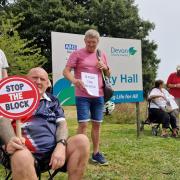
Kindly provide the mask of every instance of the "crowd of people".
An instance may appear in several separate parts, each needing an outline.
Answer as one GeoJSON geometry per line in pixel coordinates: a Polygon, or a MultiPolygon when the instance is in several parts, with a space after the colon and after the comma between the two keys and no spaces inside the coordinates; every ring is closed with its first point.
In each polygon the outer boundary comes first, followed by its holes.
{"type": "MultiPolygon", "coordinates": [[[[26,179],[37,180],[36,168],[33,164],[37,163],[41,169],[50,169],[63,171],[67,171],[69,179],[77,180],[82,179],[88,162],[90,150],[90,144],[86,135],[89,122],[90,120],[92,126],[91,131],[91,135],[93,147],[93,151],[91,156],[91,160],[102,165],[107,165],[108,161],[100,151],[100,134],[101,124],[103,120],[104,99],[103,96],[103,85],[102,70],[107,77],[111,76],[106,55],[102,50],[101,60],[98,62],[96,53],[100,36],[96,30],[91,29],[86,31],[84,40],[85,44],[84,48],[75,51],[71,54],[63,71],[63,75],[74,84],[75,90],[78,126],[77,133],[78,134],[71,137],[68,136],[68,130],[64,112],[57,98],[46,91],[50,84],[47,72],[43,68],[37,67],[33,68],[27,73],[27,77],[37,85],[41,97],[39,106],[32,116],[22,120],[22,138],[17,137],[15,133],[15,121],[0,116],[0,138],[4,143],[5,150],[9,156],[6,161],[10,163],[13,179],[17,180],[26,179]],[[90,94],[82,79],[86,74],[90,77],[94,77],[98,85],[96,95],[90,94]],[[74,74],[70,71],[74,70],[74,74]]],[[[177,72],[171,74],[168,79],[167,84],[168,92],[164,87],[164,82],[160,80],[155,81],[155,86],[151,91],[149,95],[151,115],[162,123],[162,137],[168,137],[168,133],[167,129],[171,125],[173,131],[172,136],[176,138],[179,126],[179,120],[178,120],[180,105],[180,66],[177,66],[177,72]],[[173,102],[173,107],[171,111],[167,111],[166,107],[173,102]],[[176,108],[174,106],[177,102],[176,108]]],[[[8,65],[6,57],[3,51],[0,49],[0,79],[4,78],[8,76],[7,71],[8,65]]]]}
{"type": "MultiPolygon", "coordinates": [[[[90,144],[86,134],[88,123],[91,119],[92,127],[91,135],[93,144],[93,151],[91,160],[102,165],[107,165],[108,162],[100,151],[99,143],[100,141],[100,127],[103,120],[103,111],[104,107],[102,70],[107,77],[109,77],[110,73],[107,61],[106,54],[102,51],[102,57],[100,61],[96,58],[96,52],[100,36],[96,30],[90,29],[85,34],[84,43],[85,41],[85,47],[72,53],[63,72],[64,76],[74,84],[76,91],[76,101],[78,125],[77,135],[70,137],[68,135],[68,130],[64,112],[57,98],[46,92],[46,91],[50,84],[47,73],[43,68],[35,67],[28,72],[27,77],[37,85],[41,97],[39,106],[38,107],[31,117],[24,118],[21,121],[22,125],[22,138],[16,137],[15,130],[16,125],[15,121],[0,116],[0,138],[4,143],[5,150],[9,156],[6,160],[11,167],[13,179],[22,180],[29,179],[33,180],[37,179],[36,168],[34,164],[38,164],[39,169],[50,169],[63,171],[67,171],[68,175],[68,179],[78,180],[82,179],[89,158],[90,144]],[[86,73],[90,76],[95,76],[98,83],[97,91],[96,95],[89,94],[82,80],[82,73],[86,73]],[[74,77],[71,71],[73,69],[75,73],[74,77]]],[[[2,50],[1,53],[1,57],[2,65],[1,66],[2,78],[7,77],[7,73],[8,63],[2,50]]]]}
{"type": "Polygon", "coordinates": [[[156,121],[154,122],[162,123],[162,131],[161,136],[164,137],[168,137],[169,135],[167,128],[172,128],[172,137],[177,137],[178,135],[179,127],[180,123],[179,121],[180,103],[180,65],[178,65],[176,69],[176,72],[171,73],[168,78],[166,86],[166,90],[165,87],[164,82],[161,80],[157,80],[155,81],[155,85],[152,89],[149,94],[148,99],[150,101],[149,108],[149,117],[152,122],[156,121]]]}
{"type": "Polygon", "coordinates": [[[174,101],[173,96],[169,94],[169,93],[164,87],[164,82],[161,80],[157,80],[156,79],[154,88],[151,90],[149,95],[148,98],[150,102],[149,107],[149,118],[153,121],[154,119],[154,122],[162,123],[162,132],[161,136],[164,137],[168,137],[168,130],[167,130],[170,126],[171,124],[172,130],[172,135],[173,137],[177,137],[177,123],[176,116],[174,116],[173,112],[177,110],[175,109],[178,109],[178,107],[174,101]],[[167,108],[168,107],[170,108],[167,108]]]}

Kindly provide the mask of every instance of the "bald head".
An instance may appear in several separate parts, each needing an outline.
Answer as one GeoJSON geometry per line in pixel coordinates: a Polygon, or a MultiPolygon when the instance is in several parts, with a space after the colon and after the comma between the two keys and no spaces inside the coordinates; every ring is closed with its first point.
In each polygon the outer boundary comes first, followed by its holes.
{"type": "Polygon", "coordinates": [[[42,97],[48,87],[50,87],[50,81],[48,77],[48,74],[43,68],[39,67],[34,67],[36,68],[32,68],[29,72],[28,71],[27,78],[34,82],[37,86],[39,90],[40,94],[41,98],[42,97]]]}
{"type": "Polygon", "coordinates": [[[39,73],[43,75],[48,79],[48,74],[43,68],[39,67],[37,67],[30,69],[30,70],[27,75],[27,77],[31,76],[35,73],[39,73]]]}

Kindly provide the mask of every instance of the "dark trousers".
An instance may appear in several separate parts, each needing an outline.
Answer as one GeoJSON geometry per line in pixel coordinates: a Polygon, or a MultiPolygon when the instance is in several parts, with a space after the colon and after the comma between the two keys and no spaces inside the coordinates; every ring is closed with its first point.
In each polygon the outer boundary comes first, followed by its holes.
{"type": "Polygon", "coordinates": [[[168,113],[160,109],[154,108],[150,108],[149,111],[150,121],[160,123],[162,123],[162,128],[169,128],[169,124],[171,124],[171,127],[174,128],[172,129],[177,128],[176,122],[176,118],[172,113],[168,113]]]}

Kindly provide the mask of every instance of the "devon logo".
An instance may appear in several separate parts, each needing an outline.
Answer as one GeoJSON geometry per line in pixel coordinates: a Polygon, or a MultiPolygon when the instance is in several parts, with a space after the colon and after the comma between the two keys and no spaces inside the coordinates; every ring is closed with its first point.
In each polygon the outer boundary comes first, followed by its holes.
{"type": "Polygon", "coordinates": [[[130,47],[129,50],[129,54],[132,55],[136,55],[134,54],[138,51],[133,47],[130,47]]]}
{"type": "Polygon", "coordinates": [[[119,48],[111,47],[111,55],[114,56],[131,56],[135,55],[137,51],[134,47],[126,48],[119,48]]]}

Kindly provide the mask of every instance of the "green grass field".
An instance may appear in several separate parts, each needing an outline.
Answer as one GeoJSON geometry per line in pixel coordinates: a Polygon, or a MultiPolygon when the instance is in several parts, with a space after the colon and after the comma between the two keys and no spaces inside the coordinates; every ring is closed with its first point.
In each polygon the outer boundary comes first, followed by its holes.
{"type": "MultiPolygon", "coordinates": [[[[89,163],[83,180],[180,180],[180,137],[175,139],[173,138],[162,138],[159,136],[152,136],[150,127],[147,126],[141,136],[137,140],[136,129],[136,124],[120,124],[107,122],[107,119],[111,118],[107,116],[102,126],[101,141],[101,150],[109,161],[109,166],[99,166],[95,164],[89,163]]],[[[71,135],[75,134],[77,126],[76,118],[72,119],[68,120],[69,131],[71,135]]],[[[65,180],[67,179],[67,174],[62,173],[55,177],[56,180],[60,179],[65,180]]],[[[0,169],[0,179],[5,180],[3,175],[4,171],[2,167],[0,169]]],[[[47,180],[47,174],[44,174],[42,179],[47,180]]],[[[89,137],[90,133],[91,125],[89,124],[88,135],[89,137]]],[[[67,115],[72,118],[72,113],[67,115]]]]}

